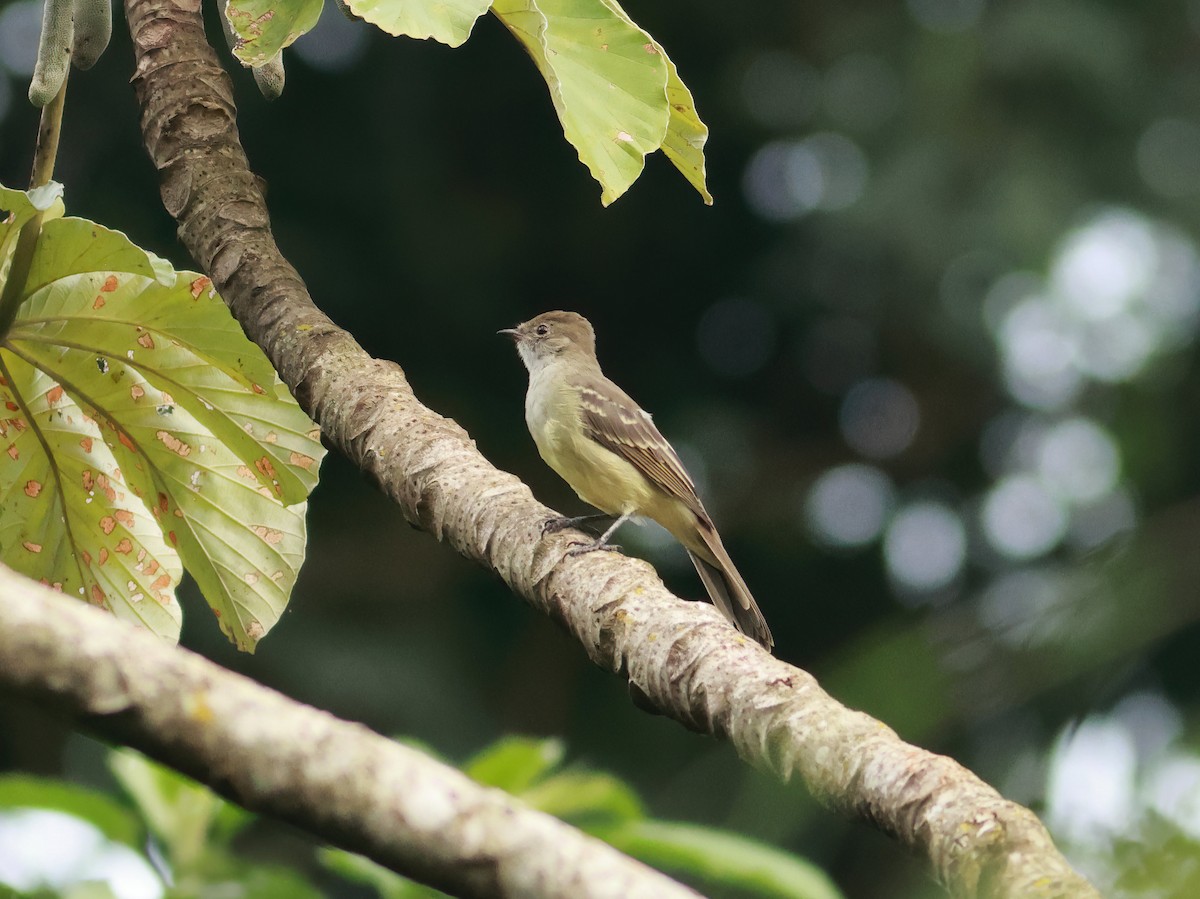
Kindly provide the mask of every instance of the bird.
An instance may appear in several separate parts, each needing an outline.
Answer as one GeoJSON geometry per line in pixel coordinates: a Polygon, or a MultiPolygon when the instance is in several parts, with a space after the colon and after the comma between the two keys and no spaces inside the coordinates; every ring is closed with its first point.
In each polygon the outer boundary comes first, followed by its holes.
{"type": "Polygon", "coordinates": [[[714,605],[742,632],[771,652],[774,638],[746,583],[737,570],[676,451],[658,430],[649,414],[602,372],[595,352],[595,331],[587,319],[576,312],[547,311],[513,328],[496,332],[512,339],[530,377],[524,406],[526,423],[543,460],[586,502],[604,514],[553,518],[544,523],[543,533],[558,531],[598,517],[616,519],[595,541],[574,546],[569,555],[620,548],[607,541],[630,517],[643,516],[658,522],[686,549],[714,605]]]}

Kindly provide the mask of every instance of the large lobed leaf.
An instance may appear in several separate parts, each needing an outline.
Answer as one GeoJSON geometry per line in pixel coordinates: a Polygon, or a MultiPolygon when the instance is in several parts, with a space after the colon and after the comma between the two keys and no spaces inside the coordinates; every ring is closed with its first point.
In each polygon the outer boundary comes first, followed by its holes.
{"type": "MultiPolygon", "coordinates": [[[[174,593],[186,566],[232,641],[250,651],[281,615],[304,555],[305,500],[316,481],[322,451],[315,426],[296,405],[259,349],[248,341],[202,274],[172,271],[167,263],[133,245],[124,235],[80,219],[62,218],[46,222],[28,274],[26,297],[9,332],[0,341],[0,400],[6,405],[0,427],[0,558],[16,569],[175,640],[181,617],[174,593]]],[[[0,225],[0,247],[16,221],[0,225]]]]}
{"type": "MultiPolygon", "coordinates": [[[[703,151],[708,131],[696,112],[694,100],[662,46],[632,20],[615,0],[345,0],[350,11],[392,35],[435,39],[456,48],[468,38],[475,22],[489,8],[524,46],[546,82],[566,136],[602,188],[602,203],[606,206],[622,195],[643,171],[645,155],[660,149],[710,205],[703,151]]],[[[234,54],[247,65],[262,65],[317,23],[322,0],[227,0],[226,14],[239,38],[234,54]]]]}

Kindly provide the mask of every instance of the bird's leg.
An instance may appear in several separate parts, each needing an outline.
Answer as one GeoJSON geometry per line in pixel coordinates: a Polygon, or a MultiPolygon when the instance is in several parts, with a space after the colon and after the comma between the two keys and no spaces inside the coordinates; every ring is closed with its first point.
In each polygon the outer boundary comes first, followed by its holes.
{"type": "Polygon", "coordinates": [[[572,549],[566,555],[575,556],[598,550],[618,551],[622,548],[618,545],[612,545],[607,543],[608,538],[625,522],[632,516],[633,512],[626,512],[621,515],[604,533],[593,542],[585,544],[576,543],[572,549]]]}
{"type": "Polygon", "coordinates": [[[610,519],[614,516],[602,513],[570,517],[557,517],[549,519],[542,525],[542,535],[558,532],[567,528],[576,527],[584,523],[600,519],[610,519]]]}

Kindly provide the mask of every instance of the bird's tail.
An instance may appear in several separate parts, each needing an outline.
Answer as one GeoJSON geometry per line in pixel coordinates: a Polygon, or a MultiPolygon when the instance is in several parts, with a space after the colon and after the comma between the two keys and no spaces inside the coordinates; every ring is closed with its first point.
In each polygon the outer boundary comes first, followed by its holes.
{"type": "Polygon", "coordinates": [[[688,553],[713,603],[738,629],[770,651],[773,646],[773,638],[764,617],[744,581],[734,566],[715,529],[701,527],[700,533],[713,557],[712,562],[689,548],[688,553]]]}

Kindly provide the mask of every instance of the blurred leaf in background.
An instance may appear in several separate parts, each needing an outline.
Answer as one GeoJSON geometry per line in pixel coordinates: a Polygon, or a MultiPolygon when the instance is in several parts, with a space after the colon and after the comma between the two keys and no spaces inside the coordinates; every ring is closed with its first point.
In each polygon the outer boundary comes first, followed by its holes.
{"type": "MultiPolygon", "coordinates": [[[[255,818],[200,785],[127,749],[110,751],[107,764],[130,804],[123,803],[102,792],[56,780],[7,775],[0,778],[0,836],[9,836],[16,851],[0,859],[0,887],[73,898],[91,890],[106,890],[120,899],[139,897],[204,897],[226,892],[251,897],[322,895],[303,871],[243,858],[232,842],[255,818]]],[[[468,762],[465,770],[481,782],[515,794],[531,805],[574,824],[650,864],[694,882],[741,894],[799,899],[839,899],[842,895],[819,868],[770,846],[712,828],[648,819],[633,789],[611,775],[562,766],[564,750],[560,741],[503,738],[468,762]]],[[[442,895],[349,852],[325,848],[316,853],[326,869],[348,880],[372,886],[384,899],[442,895]]]]}

